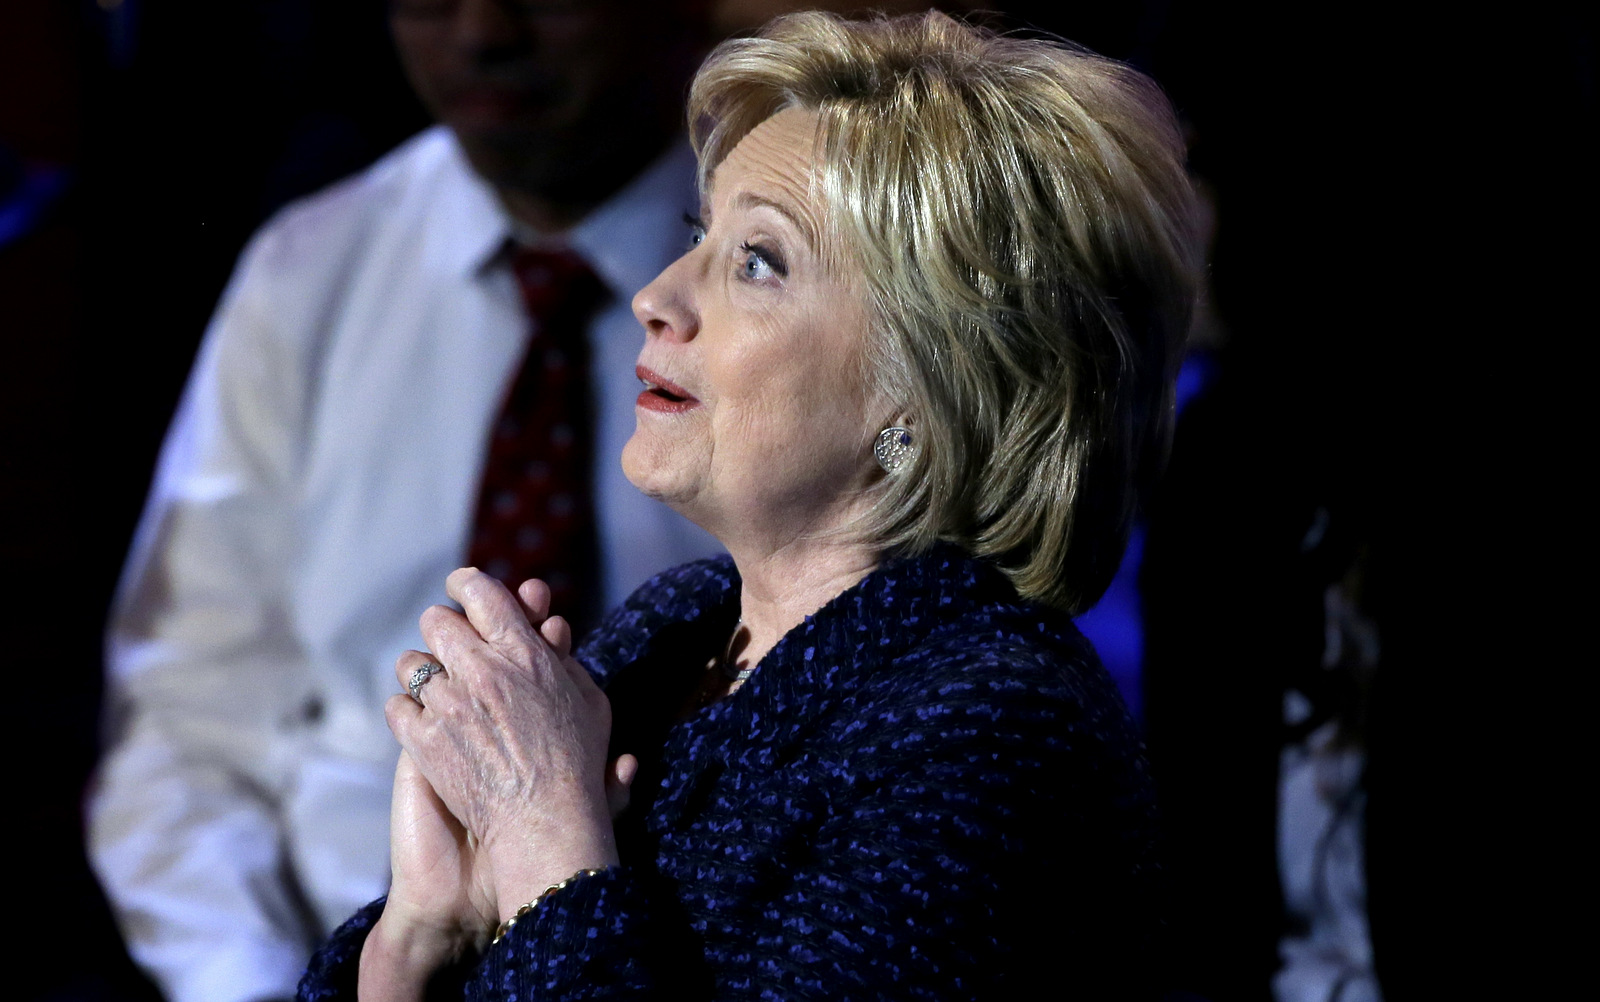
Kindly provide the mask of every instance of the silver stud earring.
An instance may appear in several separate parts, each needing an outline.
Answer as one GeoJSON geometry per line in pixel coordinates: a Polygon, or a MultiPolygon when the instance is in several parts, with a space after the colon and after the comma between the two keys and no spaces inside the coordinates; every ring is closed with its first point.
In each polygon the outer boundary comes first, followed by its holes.
{"type": "Polygon", "coordinates": [[[877,437],[873,449],[874,457],[887,474],[895,474],[911,459],[915,452],[910,431],[906,428],[897,426],[884,429],[877,437]]]}

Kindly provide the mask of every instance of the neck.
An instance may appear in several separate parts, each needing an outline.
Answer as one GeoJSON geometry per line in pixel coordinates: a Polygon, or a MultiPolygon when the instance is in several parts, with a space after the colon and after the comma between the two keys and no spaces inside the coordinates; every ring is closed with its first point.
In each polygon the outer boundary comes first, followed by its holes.
{"type": "Polygon", "coordinates": [[[731,552],[742,581],[740,600],[741,620],[749,635],[736,656],[739,666],[753,666],[789,631],[840,593],[857,584],[877,566],[878,551],[863,544],[833,539],[795,540],[775,550],[758,553],[731,552]]]}
{"type": "Polygon", "coordinates": [[[491,181],[501,202],[516,220],[543,236],[560,236],[603,203],[617,195],[643,173],[676,141],[676,128],[670,124],[663,128],[645,124],[631,130],[619,129],[612,134],[595,137],[584,166],[566,176],[531,179],[529,175],[511,170],[479,170],[491,181]]]}
{"type": "Polygon", "coordinates": [[[559,202],[514,189],[503,187],[496,189],[502,203],[515,220],[541,236],[550,237],[559,236],[575,225],[594,208],[594,204],[576,204],[559,202]]]}

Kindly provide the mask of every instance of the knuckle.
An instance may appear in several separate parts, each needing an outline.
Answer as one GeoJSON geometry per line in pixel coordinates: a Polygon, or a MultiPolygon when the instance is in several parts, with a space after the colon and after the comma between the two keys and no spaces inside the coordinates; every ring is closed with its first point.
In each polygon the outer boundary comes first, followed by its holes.
{"type": "Polygon", "coordinates": [[[489,624],[483,635],[486,641],[497,647],[517,652],[515,659],[519,661],[528,660],[523,652],[526,647],[526,627],[512,620],[497,619],[489,624]]]}
{"type": "Polygon", "coordinates": [[[432,605],[425,609],[419,618],[419,624],[424,634],[435,632],[447,624],[454,611],[442,605],[432,605]]]}
{"type": "Polygon", "coordinates": [[[497,580],[480,571],[470,570],[462,579],[460,583],[460,591],[464,599],[474,602],[480,602],[492,597],[496,589],[502,587],[497,580]]]}

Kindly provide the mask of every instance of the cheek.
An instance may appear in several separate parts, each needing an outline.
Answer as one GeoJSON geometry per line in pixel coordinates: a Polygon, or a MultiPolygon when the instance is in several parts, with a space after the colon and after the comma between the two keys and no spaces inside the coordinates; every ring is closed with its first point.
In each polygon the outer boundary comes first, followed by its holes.
{"type": "Polygon", "coordinates": [[[408,69],[424,67],[434,61],[441,47],[442,33],[430,25],[419,23],[409,18],[395,18],[391,24],[394,43],[402,65],[408,69]]]}
{"type": "Polygon", "coordinates": [[[747,470],[764,462],[795,461],[826,475],[839,475],[866,435],[867,390],[862,359],[866,326],[851,291],[830,286],[810,288],[782,301],[750,293],[735,286],[724,305],[727,312],[702,315],[707,384],[718,389],[712,429],[715,467],[747,470]]]}
{"type": "Polygon", "coordinates": [[[810,348],[802,352],[771,352],[740,359],[739,374],[728,373],[739,389],[728,394],[718,405],[717,450],[731,459],[735,453],[755,452],[759,455],[797,459],[810,465],[853,449],[864,435],[864,391],[859,372],[843,349],[816,339],[805,339],[810,348]]]}
{"type": "Polygon", "coordinates": [[[437,79],[448,71],[448,54],[431,31],[413,28],[402,30],[397,28],[395,32],[396,46],[404,74],[419,97],[434,115],[438,118],[437,95],[437,79]]]}

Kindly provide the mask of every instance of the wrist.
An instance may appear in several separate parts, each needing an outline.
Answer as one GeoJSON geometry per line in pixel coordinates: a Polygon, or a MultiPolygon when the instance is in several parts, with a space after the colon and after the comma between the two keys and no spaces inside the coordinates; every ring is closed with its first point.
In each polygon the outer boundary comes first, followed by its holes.
{"type": "Polygon", "coordinates": [[[501,922],[498,926],[491,941],[491,946],[498,943],[521,921],[533,914],[546,899],[558,893],[575,882],[587,878],[597,877],[605,872],[605,868],[587,868],[576,872],[570,876],[554,884],[547,886],[544,891],[516,909],[512,915],[501,922]]]}
{"type": "Polygon", "coordinates": [[[362,949],[359,966],[358,995],[360,1002],[421,1002],[430,977],[460,957],[473,943],[459,930],[448,930],[436,925],[406,917],[388,907],[370,931],[362,949]]]}
{"type": "Polygon", "coordinates": [[[522,830],[517,837],[496,840],[496,844],[484,846],[491,866],[496,901],[501,922],[513,917],[520,908],[538,898],[550,888],[588,870],[601,870],[620,863],[609,813],[603,804],[597,808],[567,814],[563,821],[522,830]]]}

